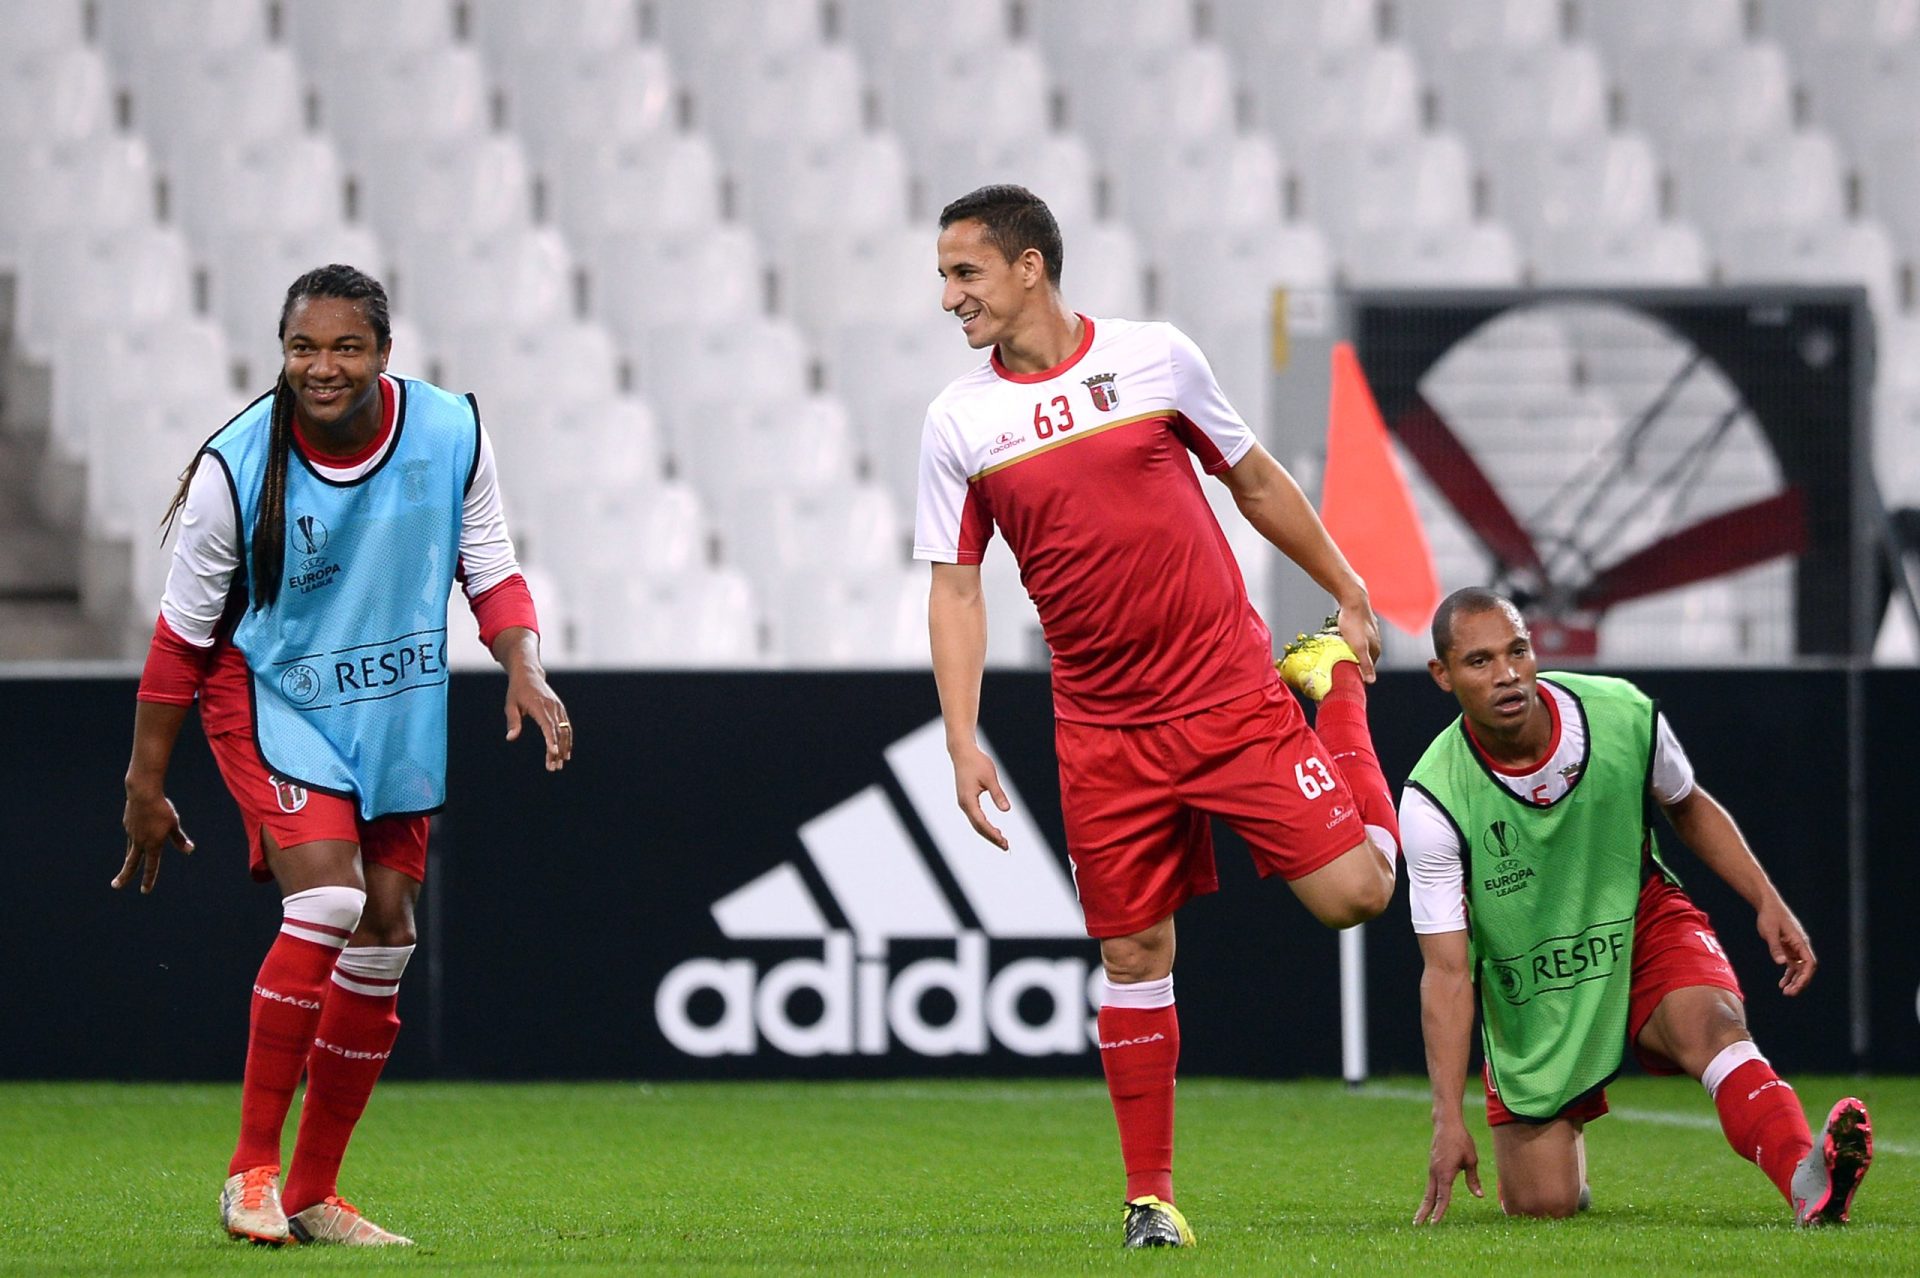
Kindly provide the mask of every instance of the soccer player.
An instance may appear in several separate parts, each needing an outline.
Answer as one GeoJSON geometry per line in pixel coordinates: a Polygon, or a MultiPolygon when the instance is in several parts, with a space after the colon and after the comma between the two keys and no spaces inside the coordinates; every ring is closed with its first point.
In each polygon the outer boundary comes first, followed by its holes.
{"type": "Polygon", "coordinates": [[[981,808],[982,793],[1009,808],[994,767],[975,739],[988,626],[978,566],[995,527],[1007,538],[1051,648],[1056,747],[1067,842],[1087,929],[1099,942],[1105,977],[1097,1030],[1126,1172],[1125,1242],[1129,1247],[1191,1244],[1172,1191],[1173,1099],[1179,1036],[1172,980],[1175,911],[1191,897],[1217,889],[1209,817],[1220,816],[1248,842],[1261,875],[1279,874],[1320,922],[1343,929],[1378,915],[1393,892],[1396,818],[1367,730],[1365,692],[1380,639],[1366,591],[1295,484],[1228,404],[1198,348],[1172,325],[1084,316],[1061,296],[1062,236],[1045,202],[1020,186],[985,186],[943,209],[937,246],[943,301],[971,347],[990,355],[931,402],[922,436],[915,556],[932,561],[929,618],[933,664],[960,806],[978,833],[1005,851],[1009,843],[981,808]],[[1330,685],[1313,732],[1275,670],[1269,630],[1250,606],[1240,572],[1188,458],[1228,485],[1243,516],[1335,598],[1338,615],[1292,661],[1330,685]]]}
{"type": "Polygon", "coordinates": [[[194,849],[163,789],[167,765],[188,709],[198,697],[204,731],[248,833],[253,877],[278,882],[284,920],[254,982],[239,1139],[219,1201],[228,1234],[262,1243],[407,1244],[411,1240],[377,1226],[337,1193],[338,1166],[399,1031],[397,990],[415,943],[414,906],[425,871],[429,815],[443,806],[447,723],[447,603],[454,579],[461,579],[484,641],[507,673],[507,739],[516,739],[527,716],[542,729],[547,769],[561,769],[573,751],[572,727],[540,664],[536,614],[503,520],[491,446],[472,399],[386,374],[391,334],[386,293],[375,279],[338,264],[308,272],[289,287],[279,321],[284,365],[275,387],[212,436],[195,458],[167,515],[181,527],[139,691],[124,817],[127,856],[111,886],[153,889],[165,844],[194,849]],[[291,1165],[281,1187],[281,1129],[303,1071],[308,1083],[291,1165]]]}
{"type": "Polygon", "coordinates": [[[1490,591],[1470,587],[1444,599],[1432,623],[1434,681],[1460,704],[1462,715],[1436,739],[1409,776],[1400,811],[1414,922],[1425,964],[1420,997],[1435,1124],[1427,1187],[1414,1221],[1437,1223],[1445,1214],[1459,1173],[1478,1197],[1477,1151],[1461,1117],[1477,986],[1485,1052],[1483,1077],[1503,1210],[1514,1215],[1565,1217],[1586,1200],[1584,1125],[1609,1111],[1604,1091],[1630,1043],[1649,1072],[1696,1077],[1714,1100],[1728,1143],[1767,1174],[1803,1226],[1843,1222],[1873,1153],[1868,1113],[1855,1097],[1838,1101],[1816,1143],[1796,1097],[1749,1037],[1740,986],[1708,918],[1684,894],[1660,855],[1650,816],[1657,803],[1687,846],[1750,904],[1789,997],[1805,989],[1817,965],[1810,941],[1723,807],[1695,781],[1691,765],[1658,705],[1623,679],[1538,672],[1527,628],[1513,603],[1490,591]]]}

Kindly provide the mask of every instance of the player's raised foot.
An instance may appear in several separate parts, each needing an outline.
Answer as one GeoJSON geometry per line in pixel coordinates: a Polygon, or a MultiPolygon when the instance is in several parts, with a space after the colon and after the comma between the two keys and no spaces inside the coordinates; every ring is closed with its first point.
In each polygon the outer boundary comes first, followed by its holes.
{"type": "Polygon", "coordinates": [[[321,1202],[301,1210],[287,1219],[293,1237],[302,1244],[336,1244],[352,1246],[412,1246],[413,1240],[384,1229],[365,1218],[353,1204],[336,1196],[329,1196],[321,1202]]]}
{"type": "Polygon", "coordinates": [[[276,1165],[261,1165],[235,1174],[226,1180],[220,1196],[220,1212],[222,1225],[231,1237],[265,1245],[281,1245],[289,1240],[289,1223],[281,1204],[278,1182],[280,1168],[276,1165]]]}
{"type": "Polygon", "coordinates": [[[1576,1211],[1583,1213],[1592,1209],[1592,1195],[1590,1185],[1583,1182],[1577,1201],[1576,1211]]]}
{"type": "Polygon", "coordinates": [[[1872,1131],[1869,1115],[1861,1100],[1847,1096],[1834,1105],[1811,1150],[1795,1171],[1791,1183],[1796,1222],[1805,1227],[1847,1223],[1851,1201],[1872,1160],[1872,1131]]]}
{"type": "Polygon", "coordinates": [[[1312,634],[1301,633],[1285,647],[1276,665],[1283,680],[1309,699],[1318,702],[1331,690],[1333,668],[1341,661],[1357,662],[1357,656],[1338,631],[1338,614],[1328,617],[1321,628],[1312,634]]]}
{"type": "Polygon", "coordinates": [[[1184,1217],[1175,1206],[1152,1195],[1147,1195],[1129,1201],[1126,1205],[1124,1239],[1126,1248],[1195,1246],[1195,1237],[1184,1217]]]}

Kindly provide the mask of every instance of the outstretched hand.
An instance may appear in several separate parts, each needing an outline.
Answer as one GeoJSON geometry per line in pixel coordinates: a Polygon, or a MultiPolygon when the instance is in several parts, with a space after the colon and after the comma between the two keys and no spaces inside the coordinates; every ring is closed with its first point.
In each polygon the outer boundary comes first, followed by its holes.
{"type": "Polygon", "coordinates": [[[1775,963],[1785,968],[1778,985],[1785,995],[1792,996],[1801,992],[1810,981],[1818,965],[1809,937],[1797,918],[1783,902],[1776,899],[1758,910],[1757,928],[1775,963]]]}
{"type": "Polygon", "coordinates": [[[1413,1220],[1414,1225],[1440,1223],[1448,1209],[1456,1178],[1464,1171],[1468,1190],[1477,1198],[1484,1196],[1477,1170],[1478,1164],[1477,1149],[1471,1135],[1458,1123],[1435,1127],[1430,1156],[1428,1182],[1424,1196],[1413,1220]]]}
{"type": "Polygon", "coordinates": [[[994,763],[985,753],[976,747],[969,746],[953,753],[957,802],[974,830],[984,838],[1005,852],[1011,849],[1006,835],[988,820],[980,801],[982,792],[990,794],[996,806],[1002,813],[1010,811],[1010,804],[1000,783],[994,763]]]}
{"type": "Polygon", "coordinates": [[[1371,684],[1375,679],[1375,663],[1382,649],[1379,623],[1368,601],[1363,598],[1359,602],[1340,605],[1338,613],[1338,627],[1342,637],[1355,654],[1363,681],[1371,684]]]}
{"type": "Polygon", "coordinates": [[[546,741],[545,768],[550,772],[561,770],[574,752],[574,732],[567,710],[538,669],[519,669],[510,670],[505,707],[507,726],[506,739],[510,742],[519,738],[525,720],[531,718],[539,727],[546,741]]]}
{"type": "Polygon", "coordinates": [[[139,878],[141,894],[150,893],[156,883],[165,846],[170,843],[184,854],[192,854],[195,844],[184,832],[176,808],[163,794],[157,791],[150,793],[129,793],[123,813],[123,826],[127,834],[125,860],[121,869],[109,883],[117,891],[139,878]]]}

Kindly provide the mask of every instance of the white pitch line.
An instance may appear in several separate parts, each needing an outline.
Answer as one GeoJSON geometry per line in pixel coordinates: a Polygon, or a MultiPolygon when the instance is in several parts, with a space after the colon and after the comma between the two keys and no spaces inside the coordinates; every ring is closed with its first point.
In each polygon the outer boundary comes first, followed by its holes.
{"type": "MultiPolygon", "coordinates": [[[[1610,1107],[1610,1114],[1625,1121],[1712,1131],[1720,1131],[1719,1121],[1701,1115],[1631,1108],[1610,1107]]],[[[1431,1093],[1411,1088],[1366,1085],[1351,1094],[1358,1098],[1427,1103],[1431,1101],[1431,1093]]],[[[1920,1155],[1920,1149],[1908,1144],[1891,1142],[1876,1138],[1873,1143],[1874,1153],[1888,1153],[1908,1157],[1920,1155]]]]}

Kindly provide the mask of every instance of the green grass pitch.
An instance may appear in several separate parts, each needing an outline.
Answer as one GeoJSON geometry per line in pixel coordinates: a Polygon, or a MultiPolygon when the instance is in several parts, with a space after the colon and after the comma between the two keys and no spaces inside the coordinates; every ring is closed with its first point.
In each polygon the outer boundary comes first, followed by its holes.
{"type": "Polygon", "coordinates": [[[1706,1097],[1692,1081],[1631,1078],[1612,1089],[1615,1114],[1588,1129],[1594,1210],[1569,1222],[1505,1221],[1492,1203],[1491,1151],[1475,1112],[1489,1198],[1460,1198],[1440,1228],[1409,1226],[1423,1183],[1429,1124],[1420,1080],[1386,1081],[1354,1095],[1332,1082],[1183,1081],[1176,1187],[1201,1244],[1195,1251],[1127,1254],[1120,1247],[1120,1176],[1111,1116],[1099,1081],[838,1084],[566,1085],[392,1084],[378,1091],[348,1158],[342,1188],[376,1220],[420,1240],[412,1251],[268,1250],[225,1240],[214,1205],[237,1121],[237,1086],[0,1084],[0,1162],[7,1190],[0,1228],[0,1273],[290,1273],[405,1270],[476,1273],[1182,1273],[1197,1275],[1331,1272],[1488,1275],[1573,1270],[1603,1273],[1915,1273],[1920,1265],[1920,1079],[1795,1079],[1817,1122],[1836,1095],[1862,1094],[1876,1118],[1877,1158],[1846,1230],[1796,1231],[1772,1186],[1725,1147],[1706,1097]]]}

